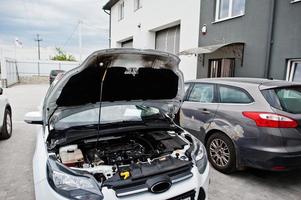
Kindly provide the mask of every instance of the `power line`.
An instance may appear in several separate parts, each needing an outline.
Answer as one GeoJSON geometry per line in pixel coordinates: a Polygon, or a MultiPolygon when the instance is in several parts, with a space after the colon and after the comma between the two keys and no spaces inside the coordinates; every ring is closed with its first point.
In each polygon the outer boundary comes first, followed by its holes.
{"type": "Polygon", "coordinates": [[[65,47],[71,39],[73,36],[79,25],[79,23],[77,23],[74,29],[70,35],[65,42],[63,46],[63,50],[65,47]]]}
{"type": "Polygon", "coordinates": [[[101,26],[97,26],[86,23],[84,23],[82,22],[83,25],[90,28],[90,29],[101,30],[105,30],[107,29],[101,26]]]}

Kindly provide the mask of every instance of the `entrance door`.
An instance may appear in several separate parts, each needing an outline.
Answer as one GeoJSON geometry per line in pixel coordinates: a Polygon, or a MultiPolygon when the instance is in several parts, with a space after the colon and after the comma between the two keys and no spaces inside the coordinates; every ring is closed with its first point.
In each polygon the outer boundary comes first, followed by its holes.
{"type": "Polygon", "coordinates": [[[210,78],[223,77],[234,77],[235,63],[235,59],[212,59],[214,60],[210,60],[209,63],[208,77],[210,78]]]}
{"type": "Polygon", "coordinates": [[[175,54],[179,53],[180,35],[180,25],[177,26],[169,28],[156,32],[155,49],[163,51],[170,52],[175,54]]]}

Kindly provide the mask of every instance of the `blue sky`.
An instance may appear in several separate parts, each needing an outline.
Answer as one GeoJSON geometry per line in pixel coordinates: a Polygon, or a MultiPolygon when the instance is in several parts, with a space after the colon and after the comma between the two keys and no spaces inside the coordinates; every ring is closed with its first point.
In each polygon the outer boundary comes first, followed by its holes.
{"type": "Polygon", "coordinates": [[[108,15],[103,12],[102,7],[108,0],[1,0],[0,7],[0,44],[10,45],[14,45],[14,41],[16,37],[22,42],[24,47],[35,47],[37,43],[33,40],[38,32],[43,40],[41,44],[42,47],[60,47],[71,53],[78,54],[78,21],[83,20],[82,30],[83,52],[85,54],[89,53],[97,49],[100,49],[108,47],[108,25],[109,19],[108,15]]]}

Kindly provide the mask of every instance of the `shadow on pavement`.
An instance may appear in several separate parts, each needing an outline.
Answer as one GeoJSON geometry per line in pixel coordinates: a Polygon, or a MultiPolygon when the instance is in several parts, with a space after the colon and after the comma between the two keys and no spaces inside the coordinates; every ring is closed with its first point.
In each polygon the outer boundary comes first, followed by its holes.
{"type": "Polygon", "coordinates": [[[289,187],[290,185],[294,185],[301,184],[301,169],[297,170],[287,171],[269,171],[257,169],[249,168],[248,168],[243,171],[236,172],[236,173],[230,175],[239,178],[245,178],[252,179],[260,181],[261,184],[271,184],[284,185],[285,187],[289,187]]]}

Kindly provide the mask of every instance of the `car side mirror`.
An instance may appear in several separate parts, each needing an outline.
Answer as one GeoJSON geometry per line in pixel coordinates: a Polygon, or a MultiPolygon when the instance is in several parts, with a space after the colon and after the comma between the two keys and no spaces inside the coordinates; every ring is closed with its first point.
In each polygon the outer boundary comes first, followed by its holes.
{"type": "Polygon", "coordinates": [[[30,112],[25,115],[24,120],[26,123],[30,124],[34,124],[43,125],[42,113],[38,111],[34,112],[30,112]]]}
{"type": "Polygon", "coordinates": [[[3,88],[0,88],[0,95],[4,94],[3,93],[3,88]]]}

